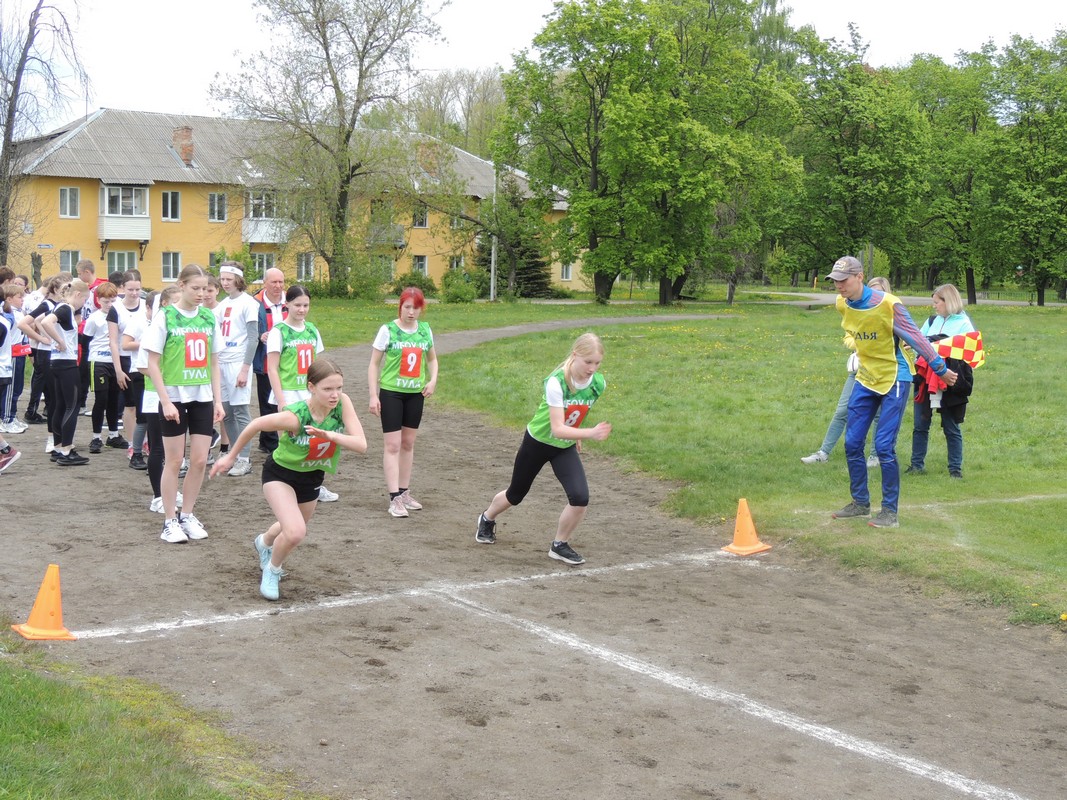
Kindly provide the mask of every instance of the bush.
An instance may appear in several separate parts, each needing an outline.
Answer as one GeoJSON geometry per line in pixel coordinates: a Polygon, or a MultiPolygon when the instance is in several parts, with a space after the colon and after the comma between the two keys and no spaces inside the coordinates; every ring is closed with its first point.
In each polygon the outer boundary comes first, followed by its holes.
{"type": "Polygon", "coordinates": [[[426,297],[435,297],[438,291],[437,287],[432,278],[421,273],[411,272],[398,276],[391,285],[390,290],[392,295],[397,296],[407,287],[415,287],[420,289],[426,297]]]}
{"type": "Polygon", "coordinates": [[[351,292],[346,282],[339,280],[334,280],[327,279],[323,280],[314,280],[301,283],[308,291],[312,298],[346,298],[350,296],[351,292]]]}
{"type": "Polygon", "coordinates": [[[478,297],[478,287],[471,272],[467,270],[453,269],[445,273],[442,280],[442,300],[447,303],[471,303],[478,297]]]}

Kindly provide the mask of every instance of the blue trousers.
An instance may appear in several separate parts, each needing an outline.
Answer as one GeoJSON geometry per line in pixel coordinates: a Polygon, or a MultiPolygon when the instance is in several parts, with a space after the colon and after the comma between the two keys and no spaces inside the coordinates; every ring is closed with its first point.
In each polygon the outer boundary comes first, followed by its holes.
{"type": "Polygon", "coordinates": [[[867,506],[871,505],[868,484],[868,473],[864,448],[867,435],[880,410],[880,417],[874,439],[874,452],[879,458],[882,481],[882,509],[896,514],[898,508],[900,479],[900,471],[895,452],[896,439],[910,398],[911,381],[897,381],[885,396],[878,394],[856,382],[848,404],[848,415],[845,433],[845,449],[850,481],[851,496],[855,503],[867,506]]]}
{"type": "MultiPolygon", "coordinates": [[[[924,403],[915,403],[914,422],[912,445],[911,466],[924,469],[933,412],[928,398],[924,403]]],[[[956,420],[952,409],[943,409],[939,415],[941,426],[946,439],[949,472],[961,472],[963,460],[963,439],[960,425],[956,420]]]]}

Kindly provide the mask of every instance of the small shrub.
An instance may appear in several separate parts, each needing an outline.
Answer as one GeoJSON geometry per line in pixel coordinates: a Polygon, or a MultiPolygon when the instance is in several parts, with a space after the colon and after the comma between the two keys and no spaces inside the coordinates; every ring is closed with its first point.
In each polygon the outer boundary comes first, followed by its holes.
{"type": "Polygon", "coordinates": [[[442,279],[442,300],[447,303],[471,303],[478,297],[478,288],[471,273],[466,270],[453,269],[446,272],[442,279]]]}
{"type": "Polygon", "coordinates": [[[397,276],[391,285],[390,289],[391,295],[398,296],[407,287],[415,287],[420,289],[426,297],[435,297],[439,290],[431,277],[413,271],[405,274],[397,276]]]}

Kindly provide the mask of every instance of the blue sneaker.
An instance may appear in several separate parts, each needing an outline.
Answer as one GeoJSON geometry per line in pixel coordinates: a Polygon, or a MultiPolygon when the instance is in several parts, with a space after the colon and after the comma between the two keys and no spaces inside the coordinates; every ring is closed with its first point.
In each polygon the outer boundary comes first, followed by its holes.
{"type": "Polygon", "coordinates": [[[260,587],[261,595],[267,600],[275,601],[279,599],[279,585],[281,577],[281,570],[275,571],[268,561],[267,566],[263,569],[260,587]]]}
{"type": "Polygon", "coordinates": [[[262,535],[257,535],[254,540],[254,546],[258,555],[261,570],[265,569],[270,562],[272,551],[272,547],[267,547],[262,544],[262,535]]]}

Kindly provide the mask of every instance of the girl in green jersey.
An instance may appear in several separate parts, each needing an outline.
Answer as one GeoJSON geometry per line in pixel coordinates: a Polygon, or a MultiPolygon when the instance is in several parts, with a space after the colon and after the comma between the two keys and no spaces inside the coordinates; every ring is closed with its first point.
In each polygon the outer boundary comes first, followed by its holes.
{"type": "Polygon", "coordinates": [[[340,453],[338,447],[358,453],[366,452],[366,438],[351,401],[343,392],[343,376],[338,366],[328,359],[320,359],[311,364],[307,372],[308,398],[294,403],[275,414],[258,417],[242,431],[227,453],[220,457],[211,470],[210,477],[229,471],[242,448],[262,431],[280,432],[278,448],[267,456],[262,473],[263,493],[276,519],[266,532],[256,537],[254,541],[261,571],[260,592],[267,600],[278,600],[283,561],[306,536],[308,523],[316,508],[325,472],[335,473],[340,453]]]}
{"type": "Polygon", "coordinates": [[[383,468],[390,498],[389,513],[395,517],[409,517],[408,511],[423,508],[410,494],[414,446],[422,416],[424,399],[434,393],[438,376],[438,363],[429,325],[418,319],[426,304],[423,294],[417,287],[408,287],[401,293],[398,304],[398,318],[382,326],[372,344],[372,355],[368,371],[370,412],[381,419],[384,443],[383,468]]]}
{"type": "Polygon", "coordinates": [[[549,551],[550,557],[572,565],[583,564],[585,559],[571,548],[569,541],[575,529],[584,517],[589,500],[588,484],[579,455],[581,439],[605,440],[611,433],[611,423],[601,422],[591,428],[580,428],[589,410],[603,393],[607,381],[599,371],[604,355],[603,343],[590,331],[577,339],[568,358],[544,381],[544,392],[540,406],[528,426],[516,457],[510,486],[495,496],[487,510],[479,516],[475,539],[480,543],[495,544],[495,526],[498,515],[525,499],[538,473],[546,463],[550,463],[569,500],[559,519],[557,530],[549,551]]]}

